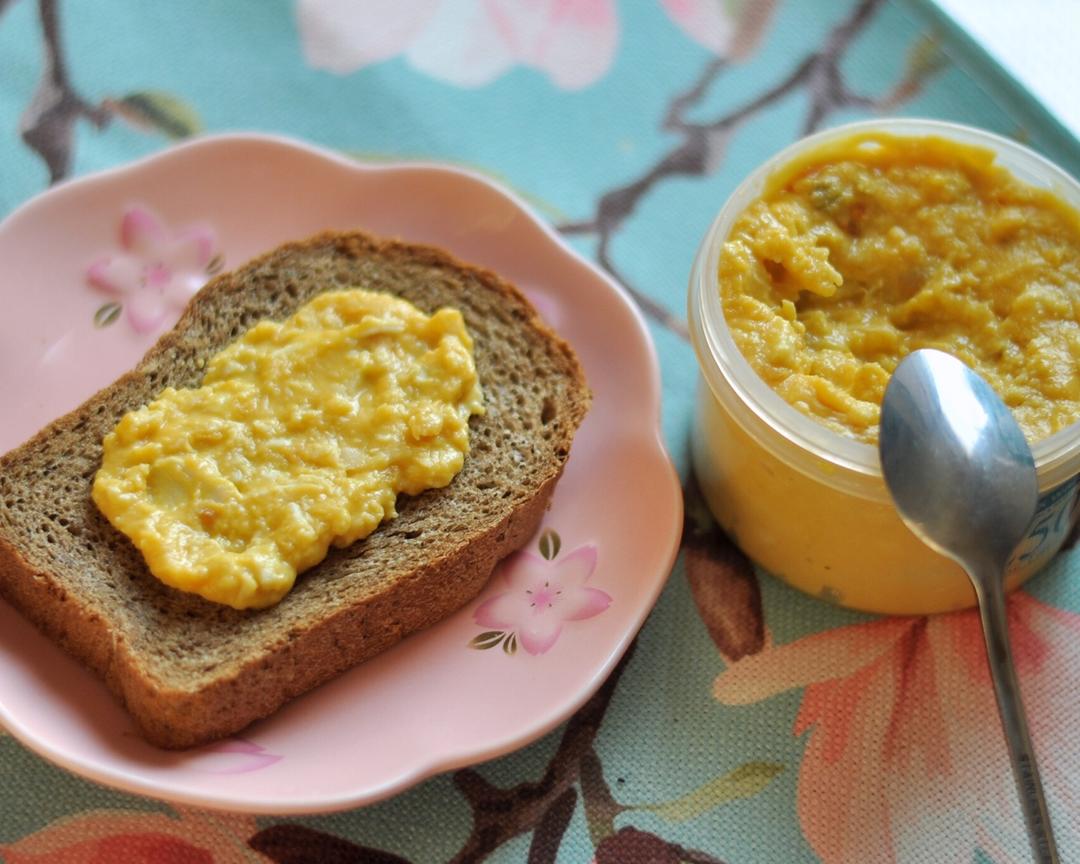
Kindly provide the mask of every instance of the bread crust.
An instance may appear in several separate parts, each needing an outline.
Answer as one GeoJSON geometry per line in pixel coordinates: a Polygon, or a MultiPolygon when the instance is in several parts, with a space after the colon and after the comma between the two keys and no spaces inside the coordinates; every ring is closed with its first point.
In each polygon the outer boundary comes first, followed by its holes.
{"type": "Polygon", "coordinates": [[[479,594],[499,560],[527,542],[541,522],[590,399],[581,367],[570,347],[540,320],[519,291],[492,272],[460,262],[443,250],[355,233],[327,233],[278,248],[209,283],[193,300],[174,329],[163,335],[136,368],[0,459],[0,594],[63,648],[101,676],[150,742],[168,748],[188,747],[233,734],[297,696],[450,615],[479,594]],[[195,373],[182,364],[202,361],[237,334],[217,332],[221,318],[283,317],[319,291],[342,286],[331,282],[348,276],[392,282],[388,271],[397,272],[403,297],[430,307],[445,295],[459,298],[471,330],[488,413],[473,423],[474,450],[452,485],[402,502],[399,518],[304,574],[291,594],[266,612],[237,613],[155,583],[127,540],[113,530],[88,502],[91,466],[100,461],[100,434],[130,408],[148,401],[165,386],[195,386],[195,373]],[[52,488],[39,492],[46,470],[74,449],[80,474],[62,478],[79,502],[65,504],[52,488]],[[174,657],[157,656],[154,628],[169,636],[174,657]],[[247,654],[229,653],[226,637],[235,631],[247,654]],[[334,280],[312,288],[305,265],[334,280]],[[519,476],[485,478],[490,473],[512,473],[520,462],[528,463],[519,476]],[[482,486],[489,481],[506,501],[497,503],[482,486]],[[546,380],[517,384],[529,369],[546,380]],[[200,669],[198,659],[218,659],[218,668],[200,669]],[[427,533],[421,544],[409,535],[427,533]],[[483,518],[468,518],[479,507],[483,518]]]}

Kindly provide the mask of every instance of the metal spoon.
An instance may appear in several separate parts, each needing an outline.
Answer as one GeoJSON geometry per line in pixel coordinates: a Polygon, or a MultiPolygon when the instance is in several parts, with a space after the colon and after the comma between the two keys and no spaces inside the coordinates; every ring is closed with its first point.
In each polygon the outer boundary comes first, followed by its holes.
{"type": "Polygon", "coordinates": [[[1008,634],[1003,580],[1006,565],[1033,518],[1038,495],[1035,467],[1030,449],[1014,418],[989,385],[959,360],[940,351],[925,349],[913,352],[900,363],[889,382],[882,404],[879,449],[884,478],[902,520],[925,544],[955,561],[966,571],[976,591],[993,683],[1016,783],[1035,858],[1039,864],[1055,864],[1059,861],[1016,675],[1008,634]]]}

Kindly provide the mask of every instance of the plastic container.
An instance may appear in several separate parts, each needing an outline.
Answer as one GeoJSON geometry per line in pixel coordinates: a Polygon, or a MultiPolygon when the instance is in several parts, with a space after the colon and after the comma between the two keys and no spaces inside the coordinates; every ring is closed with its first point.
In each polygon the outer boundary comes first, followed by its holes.
{"type": "MultiPolygon", "coordinates": [[[[928,120],[892,119],[849,124],[805,138],[776,155],[747,178],[728,199],[702,241],[691,276],[689,295],[690,332],[702,373],[692,440],[694,467],[707,502],[721,525],[754,561],[794,587],[843,606],[882,613],[923,614],[969,607],[975,603],[974,591],[959,566],[923,545],[900,520],[884,485],[876,447],[841,436],[790,406],[757,375],[734,343],[723,316],[717,275],[722,246],[735,219],[762,191],[768,177],[781,166],[828,141],[875,130],[901,136],[938,136],[995,150],[999,162],[1023,182],[1050,190],[1080,211],[1080,185],[1064,171],[1032,151],[1006,139],[975,128],[928,120]]],[[[1010,564],[1006,587],[1015,588],[1051,559],[1068,535],[1075,518],[1080,469],[1080,422],[1032,446],[1041,496],[1033,523],[1010,564]]]]}

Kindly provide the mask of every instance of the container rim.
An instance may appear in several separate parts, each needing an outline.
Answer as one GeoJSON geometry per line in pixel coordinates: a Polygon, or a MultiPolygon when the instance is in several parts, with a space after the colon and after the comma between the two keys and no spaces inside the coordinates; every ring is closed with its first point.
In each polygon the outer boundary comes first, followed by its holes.
{"type": "MultiPolygon", "coordinates": [[[[899,117],[867,120],[841,125],[807,136],[779,151],[747,176],[731,193],[703,237],[691,274],[688,308],[691,336],[703,375],[717,398],[725,386],[761,421],[777,433],[776,441],[757,436],[760,443],[788,465],[807,472],[807,460],[790,451],[791,446],[818,459],[824,470],[814,471],[833,486],[844,486],[867,497],[886,496],[877,447],[845,437],[795,409],[758,376],[736,346],[724,318],[717,281],[721,251],[736,217],[760,194],[770,176],[797,157],[828,142],[861,133],[880,132],[901,137],[936,137],[993,150],[996,161],[1023,182],[1053,191],[1080,212],[1080,183],[1059,166],[1027,147],[996,134],[975,127],[932,119],[899,117]]],[[[1031,446],[1042,493],[1080,473],[1080,420],[1031,446]]],[[[749,434],[754,433],[739,420],[749,434]]]]}

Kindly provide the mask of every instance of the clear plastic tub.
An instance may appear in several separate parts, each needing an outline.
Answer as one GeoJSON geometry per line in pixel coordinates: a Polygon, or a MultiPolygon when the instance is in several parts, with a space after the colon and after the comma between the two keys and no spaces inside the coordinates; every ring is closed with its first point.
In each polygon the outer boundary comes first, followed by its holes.
{"type": "MultiPolygon", "coordinates": [[[[1048,189],[1080,211],[1080,184],[1064,171],[1032,151],[1006,139],[975,128],[929,120],[891,119],[850,124],[807,137],[776,155],[747,178],[728,199],[702,241],[691,276],[689,295],[690,331],[702,374],[692,441],[693,462],[703,493],[720,524],[755,562],[798,589],[848,607],[891,614],[924,614],[968,607],[976,603],[972,588],[959,566],[925,547],[900,520],[884,486],[876,447],[837,434],[786,403],[754,371],[736,347],[723,316],[718,281],[720,251],[735,219],[762,191],[769,176],[789,162],[829,141],[875,130],[899,136],[937,136],[994,150],[1000,163],[1024,183],[1048,189]]],[[[1059,550],[1075,520],[1080,470],[1080,422],[1033,445],[1041,499],[1027,536],[1013,556],[1007,583],[1010,590],[1031,576],[1059,550]]]]}

